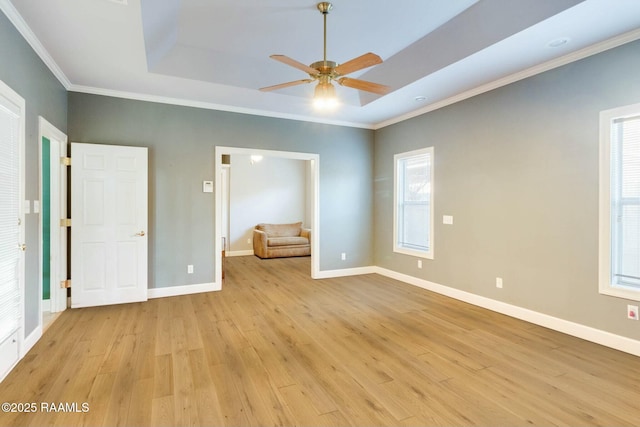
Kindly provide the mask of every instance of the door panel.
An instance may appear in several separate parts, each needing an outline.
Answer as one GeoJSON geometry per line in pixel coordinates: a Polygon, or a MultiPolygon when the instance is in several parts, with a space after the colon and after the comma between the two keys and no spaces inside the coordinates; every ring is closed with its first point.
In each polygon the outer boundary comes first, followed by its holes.
{"type": "Polygon", "coordinates": [[[71,148],[73,163],[71,176],[72,220],[71,234],[72,238],[72,308],[142,301],[147,300],[147,216],[148,210],[147,149],[142,147],[128,147],[72,143],[71,148]]]}
{"type": "Polygon", "coordinates": [[[24,290],[24,249],[24,212],[22,206],[24,198],[24,117],[25,105],[23,100],[0,80],[0,382],[22,354],[24,341],[24,313],[22,297],[24,290]]]}

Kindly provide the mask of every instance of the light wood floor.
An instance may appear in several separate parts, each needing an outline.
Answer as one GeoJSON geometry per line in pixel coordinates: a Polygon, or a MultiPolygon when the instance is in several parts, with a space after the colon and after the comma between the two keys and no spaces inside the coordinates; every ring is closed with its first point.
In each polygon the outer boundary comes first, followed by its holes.
{"type": "Polygon", "coordinates": [[[12,402],[89,403],[88,413],[0,414],[0,425],[25,426],[63,425],[146,426],[178,425],[235,426],[417,426],[434,425],[537,426],[640,425],[640,358],[635,357],[456,301],[376,275],[312,281],[309,277],[309,258],[262,260],[252,257],[228,258],[226,281],[222,292],[151,300],[145,303],[65,311],[0,386],[1,401],[12,402]]]}

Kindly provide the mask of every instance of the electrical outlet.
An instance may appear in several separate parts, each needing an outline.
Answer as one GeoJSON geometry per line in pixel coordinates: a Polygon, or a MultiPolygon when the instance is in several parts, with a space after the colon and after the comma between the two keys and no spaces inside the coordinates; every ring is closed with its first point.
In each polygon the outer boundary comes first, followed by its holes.
{"type": "Polygon", "coordinates": [[[502,287],[503,289],[503,279],[499,277],[496,277],[496,287],[501,289],[502,287]]]}
{"type": "Polygon", "coordinates": [[[417,267],[420,269],[422,269],[422,260],[418,260],[417,263],[417,267]]]}
{"type": "Polygon", "coordinates": [[[638,306],[631,305],[627,305],[627,315],[628,319],[637,320],[638,320],[638,306]]]}
{"type": "Polygon", "coordinates": [[[247,244],[251,244],[252,243],[251,238],[248,238],[247,240],[247,244]]]}
{"type": "Polygon", "coordinates": [[[194,272],[194,266],[192,265],[188,265],[187,268],[187,273],[189,274],[193,274],[194,272]]]}
{"type": "Polygon", "coordinates": [[[342,261],[346,260],[346,253],[342,252],[344,253],[341,253],[341,259],[342,261]]]}

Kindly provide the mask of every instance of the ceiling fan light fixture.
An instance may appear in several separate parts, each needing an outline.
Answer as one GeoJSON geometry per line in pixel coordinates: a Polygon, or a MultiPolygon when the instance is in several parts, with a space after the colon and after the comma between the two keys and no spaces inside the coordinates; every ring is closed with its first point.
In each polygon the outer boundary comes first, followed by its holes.
{"type": "Polygon", "coordinates": [[[313,106],[319,109],[326,110],[334,109],[339,105],[339,101],[337,97],[335,88],[332,83],[328,82],[320,82],[316,87],[314,93],[313,106]]]}

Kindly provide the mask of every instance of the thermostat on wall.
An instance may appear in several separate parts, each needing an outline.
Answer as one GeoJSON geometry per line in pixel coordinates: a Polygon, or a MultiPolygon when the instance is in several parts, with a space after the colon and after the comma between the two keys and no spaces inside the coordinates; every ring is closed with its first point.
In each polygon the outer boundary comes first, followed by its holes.
{"type": "Polygon", "coordinates": [[[203,181],[203,190],[201,190],[205,193],[213,193],[213,181],[203,181]]]}

